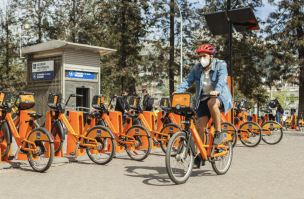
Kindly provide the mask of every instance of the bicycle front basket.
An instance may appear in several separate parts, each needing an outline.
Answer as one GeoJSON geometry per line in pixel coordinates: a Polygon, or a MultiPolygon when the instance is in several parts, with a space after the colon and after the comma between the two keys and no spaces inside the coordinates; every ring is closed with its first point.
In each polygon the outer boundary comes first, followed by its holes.
{"type": "Polygon", "coordinates": [[[132,96],[131,96],[129,101],[129,105],[131,109],[135,109],[136,110],[140,103],[140,97],[132,96]]]}
{"type": "Polygon", "coordinates": [[[18,98],[16,105],[19,107],[17,108],[21,110],[32,109],[30,108],[34,107],[35,103],[34,96],[32,95],[19,95],[19,100],[18,98]]]}
{"type": "Polygon", "coordinates": [[[96,109],[101,110],[102,108],[102,106],[104,102],[104,96],[102,95],[95,95],[93,98],[92,103],[92,107],[96,109]]]}
{"type": "Polygon", "coordinates": [[[171,110],[176,113],[181,114],[195,114],[195,105],[193,102],[192,95],[189,93],[174,93],[173,96],[171,110]]]}
{"type": "Polygon", "coordinates": [[[48,106],[53,109],[57,109],[59,104],[60,104],[60,99],[61,101],[62,97],[61,93],[50,93],[48,97],[48,106]]]}
{"type": "Polygon", "coordinates": [[[11,92],[7,91],[0,91],[0,108],[5,108],[3,107],[9,103],[11,103],[11,96],[12,96],[11,92]]]}

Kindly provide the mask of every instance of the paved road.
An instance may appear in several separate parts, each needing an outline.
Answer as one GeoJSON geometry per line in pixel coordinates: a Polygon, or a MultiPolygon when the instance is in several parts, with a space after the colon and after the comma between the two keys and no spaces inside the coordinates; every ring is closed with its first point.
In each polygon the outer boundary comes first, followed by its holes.
{"type": "Polygon", "coordinates": [[[148,157],[145,161],[141,162],[132,161],[127,157],[122,157],[116,158],[106,166],[99,166],[89,161],[55,165],[50,168],[47,173],[34,173],[30,167],[26,167],[19,169],[8,169],[0,170],[1,181],[0,192],[0,198],[119,198],[221,198],[304,198],[304,160],[303,156],[304,140],[304,132],[291,131],[285,132],[283,140],[277,145],[270,146],[262,142],[258,147],[252,148],[245,147],[239,142],[234,149],[233,162],[230,169],[227,174],[220,176],[216,175],[209,162],[200,170],[194,170],[191,177],[186,184],[180,185],[174,185],[168,177],[165,166],[165,159],[162,153],[154,153],[148,157]]]}

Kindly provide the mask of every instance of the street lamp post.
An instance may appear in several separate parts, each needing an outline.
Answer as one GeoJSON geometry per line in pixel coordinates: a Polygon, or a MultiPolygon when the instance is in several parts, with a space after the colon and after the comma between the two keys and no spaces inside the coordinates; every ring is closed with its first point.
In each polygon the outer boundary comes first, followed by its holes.
{"type": "Polygon", "coordinates": [[[183,60],[182,55],[182,15],[181,10],[178,3],[177,4],[176,0],[174,0],[178,7],[180,14],[180,18],[181,28],[180,26],[181,31],[180,29],[181,33],[180,32],[181,36],[181,50],[180,54],[181,52],[181,57],[180,62],[181,60],[180,65],[180,71],[181,75],[180,73],[180,79],[182,83],[182,79],[183,73],[182,75],[183,71],[182,64],[183,60]]]}
{"type": "Polygon", "coordinates": [[[22,26],[19,27],[15,33],[16,36],[18,34],[20,38],[19,46],[20,44],[19,48],[20,47],[19,51],[20,55],[20,59],[22,59],[25,57],[22,57],[22,50],[21,52],[22,46],[22,34],[25,28],[26,32],[29,28],[29,24],[25,23],[24,28],[23,30],[22,26]]]}

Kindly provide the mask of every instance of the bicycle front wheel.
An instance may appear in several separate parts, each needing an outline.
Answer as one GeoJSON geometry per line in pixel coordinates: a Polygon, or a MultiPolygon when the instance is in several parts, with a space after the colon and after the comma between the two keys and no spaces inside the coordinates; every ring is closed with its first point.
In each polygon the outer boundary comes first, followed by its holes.
{"type": "MultiPolygon", "coordinates": [[[[160,135],[160,145],[164,153],[166,153],[167,149],[167,144],[168,146],[169,141],[173,135],[177,132],[179,132],[183,129],[181,127],[176,124],[169,124],[164,127],[163,128],[160,133],[162,134],[166,134],[166,136],[164,135],[160,135]]],[[[173,146],[177,146],[175,145],[177,144],[173,145],[173,146]]]]}
{"type": "MultiPolygon", "coordinates": [[[[226,148],[228,153],[224,155],[216,157],[215,157],[211,163],[214,171],[219,175],[223,175],[224,174],[228,171],[230,167],[232,162],[233,150],[233,146],[232,142],[229,141],[229,142],[222,143],[224,144],[226,148]]],[[[225,151],[225,149],[223,148],[217,148],[217,153],[219,153],[225,151]]]]}
{"type": "MultiPolygon", "coordinates": [[[[34,170],[38,172],[44,172],[49,169],[53,161],[54,155],[54,149],[53,140],[51,137],[51,135],[46,129],[42,128],[37,128],[32,131],[29,136],[27,140],[35,143],[36,147],[37,150],[33,151],[28,151],[27,154],[29,163],[34,170]]],[[[34,146],[28,143],[27,148],[35,149],[34,148],[34,146]]]]}
{"type": "Polygon", "coordinates": [[[194,158],[192,149],[191,149],[189,141],[186,138],[186,133],[182,131],[181,132],[175,133],[168,143],[166,154],[166,168],[169,176],[172,181],[177,184],[182,184],[186,182],[189,178],[192,172],[194,162],[194,158]],[[178,140],[178,145],[177,150],[174,145],[178,140]],[[188,152],[187,150],[188,147],[188,152]]]}
{"type": "MultiPolygon", "coordinates": [[[[97,164],[102,165],[109,163],[113,158],[115,153],[115,146],[116,148],[114,137],[113,138],[111,132],[108,128],[101,126],[96,126],[89,130],[88,134],[87,132],[87,137],[96,140],[98,144],[98,147],[87,147],[86,150],[87,154],[92,161],[97,164]]],[[[86,140],[86,143],[94,144],[92,143],[95,143],[91,140],[86,140]]]]}
{"type": "Polygon", "coordinates": [[[134,139],[130,139],[126,137],[125,141],[130,142],[135,142],[131,145],[127,144],[125,145],[126,151],[130,158],[134,160],[141,161],[147,158],[150,153],[152,145],[152,143],[150,135],[148,130],[144,127],[140,125],[135,125],[137,126],[133,126],[127,130],[126,135],[128,136],[132,136],[133,138],[134,139]]]}
{"type": "Polygon", "coordinates": [[[1,125],[0,130],[0,143],[1,153],[1,157],[2,159],[6,157],[10,149],[12,140],[11,137],[10,131],[8,126],[7,122],[3,122],[1,125]]]}

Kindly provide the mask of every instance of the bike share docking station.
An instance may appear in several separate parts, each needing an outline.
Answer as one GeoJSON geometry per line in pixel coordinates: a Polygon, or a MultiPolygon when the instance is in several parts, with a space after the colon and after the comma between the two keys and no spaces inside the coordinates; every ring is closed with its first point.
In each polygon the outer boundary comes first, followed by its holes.
{"type": "MultiPolygon", "coordinates": [[[[73,93],[83,95],[83,98],[71,98],[70,104],[71,106],[65,108],[65,115],[69,110],[69,115],[68,119],[70,124],[77,134],[81,134],[87,117],[80,111],[90,112],[93,110],[91,103],[93,96],[100,94],[100,57],[117,51],[116,50],[102,47],[81,44],[55,40],[50,41],[28,47],[22,48],[22,56],[26,56],[27,62],[27,84],[26,91],[35,93],[36,104],[33,109],[34,111],[45,114],[38,122],[42,126],[45,120],[45,125],[46,129],[51,132],[52,120],[54,117],[54,111],[48,107],[48,97],[49,93],[62,93],[62,97],[65,101],[73,93]]],[[[75,152],[75,143],[71,141],[72,138],[68,135],[67,139],[68,143],[67,150],[67,156],[71,151],[75,152]]],[[[84,155],[85,151],[84,149],[79,149],[76,155],[84,155]]],[[[55,157],[61,157],[64,155],[62,150],[56,153],[55,157]]],[[[56,135],[55,140],[61,140],[56,135]]],[[[59,143],[55,141],[55,146],[59,143]]],[[[66,103],[63,100],[61,103],[66,103]]]]}

